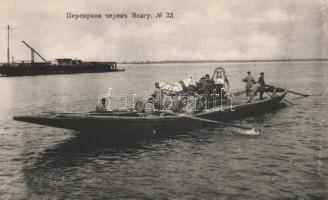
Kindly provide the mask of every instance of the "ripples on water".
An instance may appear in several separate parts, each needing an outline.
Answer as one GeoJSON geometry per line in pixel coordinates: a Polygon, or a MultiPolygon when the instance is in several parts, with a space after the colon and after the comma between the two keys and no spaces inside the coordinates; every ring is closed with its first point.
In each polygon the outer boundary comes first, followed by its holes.
{"type": "Polygon", "coordinates": [[[321,95],[304,98],[300,98],[294,95],[288,95],[288,99],[298,105],[292,106],[284,106],[278,110],[234,121],[235,124],[251,125],[262,128],[263,134],[259,137],[242,136],[233,128],[212,127],[189,131],[179,130],[180,135],[163,138],[155,138],[138,141],[113,141],[109,138],[91,133],[82,135],[76,132],[16,122],[12,120],[13,115],[40,112],[49,110],[70,111],[87,111],[94,110],[97,97],[112,87],[115,94],[135,94],[147,95],[152,91],[153,83],[158,80],[166,81],[179,80],[189,75],[198,78],[206,73],[210,73],[217,66],[213,64],[127,66],[126,72],[116,73],[88,74],[1,78],[0,117],[0,197],[17,199],[24,198],[33,199],[70,198],[76,199],[105,198],[180,198],[187,199],[191,198],[204,199],[208,198],[237,199],[327,199],[328,156],[327,121],[327,63],[255,63],[239,64],[223,64],[235,89],[243,88],[242,78],[249,69],[255,75],[264,70],[268,84],[274,82],[301,92],[321,95]]]}

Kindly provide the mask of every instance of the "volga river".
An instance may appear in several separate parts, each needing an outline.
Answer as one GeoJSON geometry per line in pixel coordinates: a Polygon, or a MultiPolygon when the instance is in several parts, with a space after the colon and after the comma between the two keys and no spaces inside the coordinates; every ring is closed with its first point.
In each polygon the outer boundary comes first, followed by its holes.
{"type": "Polygon", "coordinates": [[[306,98],[291,94],[287,95],[287,99],[297,105],[287,105],[278,110],[241,119],[232,123],[260,127],[263,135],[256,137],[240,135],[230,128],[211,127],[185,132],[173,137],[148,139],[139,141],[121,141],[113,142],[91,135],[83,136],[77,132],[12,121],[14,115],[54,111],[81,111],[85,112],[94,110],[99,95],[106,93],[112,88],[112,95],[130,95],[135,94],[148,95],[152,92],[155,81],[166,81],[175,82],[191,76],[198,79],[206,73],[211,74],[218,64],[182,64],[134,65],[124,66],[126,72],[22,77],[0,77],[0,199],[189,199],[328,199],[328,148],[327,115],[328,62],[291,62],[289,63],[223,63],[219,65],[225,68],[233,89],[244,89],[242,79],[250,69],[256,79],[263,70],[267,82],[297,91],[315,95],[306,98]]]}

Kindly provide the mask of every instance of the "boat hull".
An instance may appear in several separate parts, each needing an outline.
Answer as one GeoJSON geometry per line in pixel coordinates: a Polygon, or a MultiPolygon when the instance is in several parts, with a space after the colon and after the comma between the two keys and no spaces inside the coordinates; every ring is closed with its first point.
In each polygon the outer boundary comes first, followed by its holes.
{"type": "MultiPolygon", "coordinates": [[[[13,120],[54,127],[75,130],[82,132],[101,133],[110,133],[115,134],[118,132],[124,132],[131,136],[148,135],[158,134],[162,132],[175,134],[175,130],[183,130],[196,127],[208,126],[210,123],[196,120],[189,117],[188,118],[178,114],[164,115],[160,114],[156,115],[150,115],[146,113],[141,114],[137,113],[128,116],[124,115],[109,113],[48,113],[44,114],[25,116],[15,116],[13,120]]],[[[287,92],[285,90],[281,95],[271,98],[246,104],[238,105],[232,108],[228,106],[221,108],[222,107],[213,108],[207,111],[196,114],[194,116],[199,118],[212,119],[223,121],[228,121],[247,116],[251,116],[257,113],[261,113],[266,111],[276,109],[279,105],[280,101],[284,98],[287,92]]]]}

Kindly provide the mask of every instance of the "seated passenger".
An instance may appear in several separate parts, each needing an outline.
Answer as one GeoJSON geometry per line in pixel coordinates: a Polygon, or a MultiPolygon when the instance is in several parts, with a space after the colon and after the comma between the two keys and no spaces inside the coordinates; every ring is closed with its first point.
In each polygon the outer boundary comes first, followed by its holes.
{"type": "Polygon", "coordinates": [[[214,72],[213,76],[213,80],[215,84],[216,95],[217,94],[219,95],[219,99],[223,98],[223,97],[227,91],[230,87],[229,81],[228,81],[225,70],[221,67],[217,67],[214,72]]]}
{"type": "Polygon", "coordinates": [[[106,101],[107,103],[106,98],[102,98],[100,102],[99,100],[97,103],[96,110],[96,112],[107,112],[108,111],[106,103],[106,101]]]}

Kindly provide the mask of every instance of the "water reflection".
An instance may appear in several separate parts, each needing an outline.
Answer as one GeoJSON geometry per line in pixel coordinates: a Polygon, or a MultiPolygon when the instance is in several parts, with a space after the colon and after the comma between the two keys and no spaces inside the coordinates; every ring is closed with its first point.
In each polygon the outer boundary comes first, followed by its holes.
{"type": "MultiPolygon", "coordinates": [[[[28,198],[37,196],[39,198],[52,196],[52,194],[57,197],[56,190],[66,190],[65,187],[72,188],[67,185],[67,180],[71,180],[71,182],[78,182],[83,177],[88,175],[78,171],[82,171],[94,168],[102,168],[103,173],[107,172],[103,168],[116,168],[118,163],[138,160],[144,154],[151,154],[175,148],[173,141],[180,140],[199,142],[203,141],[196,133],[190,132],[185,132],[181,130],[167,137],[155,137],[147,139],[134,140],[130,140],[119,138],[114,139],[108,135],[87,133],[77,133],[72,137],[47,149],[33,159],[31,159],[29,164],[23,167],[25,181],[28,188],[26,196],[28,198]]],[[[204,134],[207,131],[203,130],[204,134]]]]}
{"type": "MultiPolygon", "coordinates": [[[[35,169],[46,168],[71,167],[80,166],[86,163],[91,159],[94,159],[102,154],[111,155],[113,159],[121,159],[125,156],[131,156],[136,155],[141,152],[155,150],[159,147],[155,144],[161,144],[166,143],[171,140],[182,140],[188,142],[197,142],[210,143],[213,136],[213,134],[228,135],[235,135],[242,136],[236,129],[228,127],[223,127],[215,125],[210,126],[204,124],[204,126],[193,129],[172,130],[154,134],[149,138],[137,138],[117,137],[109,134],[99,133],[80,133],[76,132],[73,137],[71,137],[43,151],[35,160],[33,166],[27,168],[35,169]]],[[[247,126],[252,125],[256,127],[270,127],[274,125],[273,121],[271,120],[275,115],[279,114],[279,110],[287,107],[283,104],[281,104],[279,109],[267,112],[261,114],[259,113],[251,117],[246,118],[242,120],[235,120],[229,123],[247,126]]],[[[120,135],[120,133],[115,133],[115,135],[120,135]]]]}

